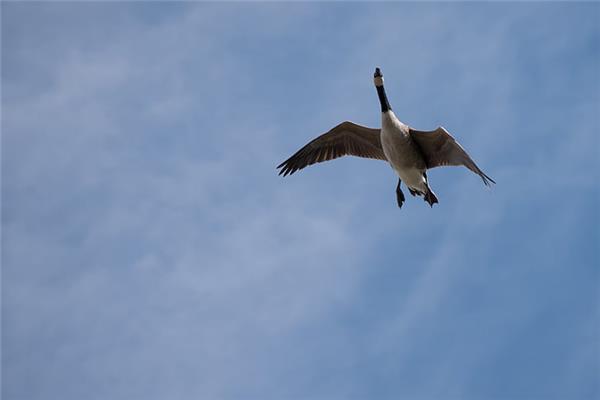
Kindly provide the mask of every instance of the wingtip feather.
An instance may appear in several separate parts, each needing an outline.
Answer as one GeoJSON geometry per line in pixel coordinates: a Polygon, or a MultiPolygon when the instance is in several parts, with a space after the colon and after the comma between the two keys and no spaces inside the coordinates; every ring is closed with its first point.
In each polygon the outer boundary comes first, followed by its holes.
{"type": "Polygon", "coordinates": [[[484,173],[483,172],[481,176],[484,183],[485,185],[491,187],[490,182],[494,184],[496,184],[496,182],[491,178],[484,173]]]}

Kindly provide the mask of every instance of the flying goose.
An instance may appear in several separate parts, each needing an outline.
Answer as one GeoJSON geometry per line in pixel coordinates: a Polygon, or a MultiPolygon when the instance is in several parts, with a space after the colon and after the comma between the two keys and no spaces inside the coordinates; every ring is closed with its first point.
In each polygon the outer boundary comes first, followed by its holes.
{"type": "Polygon", "coordinates": [[[496,182],[480,169],[462,147],[442,126],[432,131],[422,131],[416,130],[401,122],[392,111],[385,92],[383,76],[379,68],[375,68],[374,81],[381,106],[382,118],[381,129],[368,128],[349,121],[343,122],[310,142],[277,167],[280,175],[286,176],[315,163],[332,160],[345,155],[350,155],[387,161],[399,177],[396,189],[397,203],[400,208],[406,200],[400,186],[403,180],[411,195],[420,195],[431,207],[439,201],[429,186],[426,171],[432,168],[443,166],[464,166],[480,176],[486,186],[496,182]]]}

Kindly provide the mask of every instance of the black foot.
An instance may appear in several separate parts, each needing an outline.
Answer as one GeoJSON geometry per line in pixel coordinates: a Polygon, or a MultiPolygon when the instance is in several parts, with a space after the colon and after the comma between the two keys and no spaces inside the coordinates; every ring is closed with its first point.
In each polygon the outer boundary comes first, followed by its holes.
{"type": "Polygon", "coordinates": [[[425,201],[429,203],[430,207],[433,207],[433,204],[438,203],[438,200],[434,193],[429,189],[427,193],[426,193],[424,197],[425,201]]]}
{"type": "Polygon", "coordinates": [[[401,181],[399,178],[398,184],[396,189],[397,201],[398,207],[401,208],[405,199],[405,197],[400,187],[401,187],[401,181]]]}

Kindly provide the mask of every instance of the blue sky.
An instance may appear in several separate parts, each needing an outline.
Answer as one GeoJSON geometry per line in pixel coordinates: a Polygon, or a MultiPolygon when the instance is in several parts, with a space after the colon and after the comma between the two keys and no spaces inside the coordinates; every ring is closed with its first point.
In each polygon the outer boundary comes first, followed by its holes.
{"type": "Polygon", "coordinates": [[[600,6],[596,3],[347,3],[2,3],[2,393],[4,399],[591,399],[600,398],[599,210],[600,6]],[[382,67],[391,104],[400,120],[422,131],[444,125],[498,184],[487,190],[477,176],[462,168],[435,169],[428,176],[440,202],[433,209],[411,196],[400,211],[394,193],[397,178],[385,163],[351,157],[320,165],[282,179],[274,167],[311,139],[344,120],[379,127],[380,113],[372,78],[375,66],[382,67]]]}

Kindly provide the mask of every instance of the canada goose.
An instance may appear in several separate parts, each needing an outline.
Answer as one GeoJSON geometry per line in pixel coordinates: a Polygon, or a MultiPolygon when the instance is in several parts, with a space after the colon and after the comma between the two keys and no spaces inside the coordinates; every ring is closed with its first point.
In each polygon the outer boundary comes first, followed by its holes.
{"type": "Polygon", "coordinates": [[[496,182],[480,169],[456,140],[442,126],[432,131],[418,131],[401,122],[392,111],[385,92],[383,76],[379,68],[375,68],[374,81],[381,106],[382,118],[382,129],[369,128],[347,121],[343,122],[310,142],[277,167],[280,175],[286,176],[315,163],[331,160],[346,155],[383,160],[388,161],[399,177],[396,192],[398,206],[401,208],[405,200],[401,187],[402,180],[404,181],[411,195],[423,196],[425,201],[432,207],[438,200],[428,183],[426,170],[441,166],[457,166],[462,165],[480,176],[486,186],[496,182]]]}

